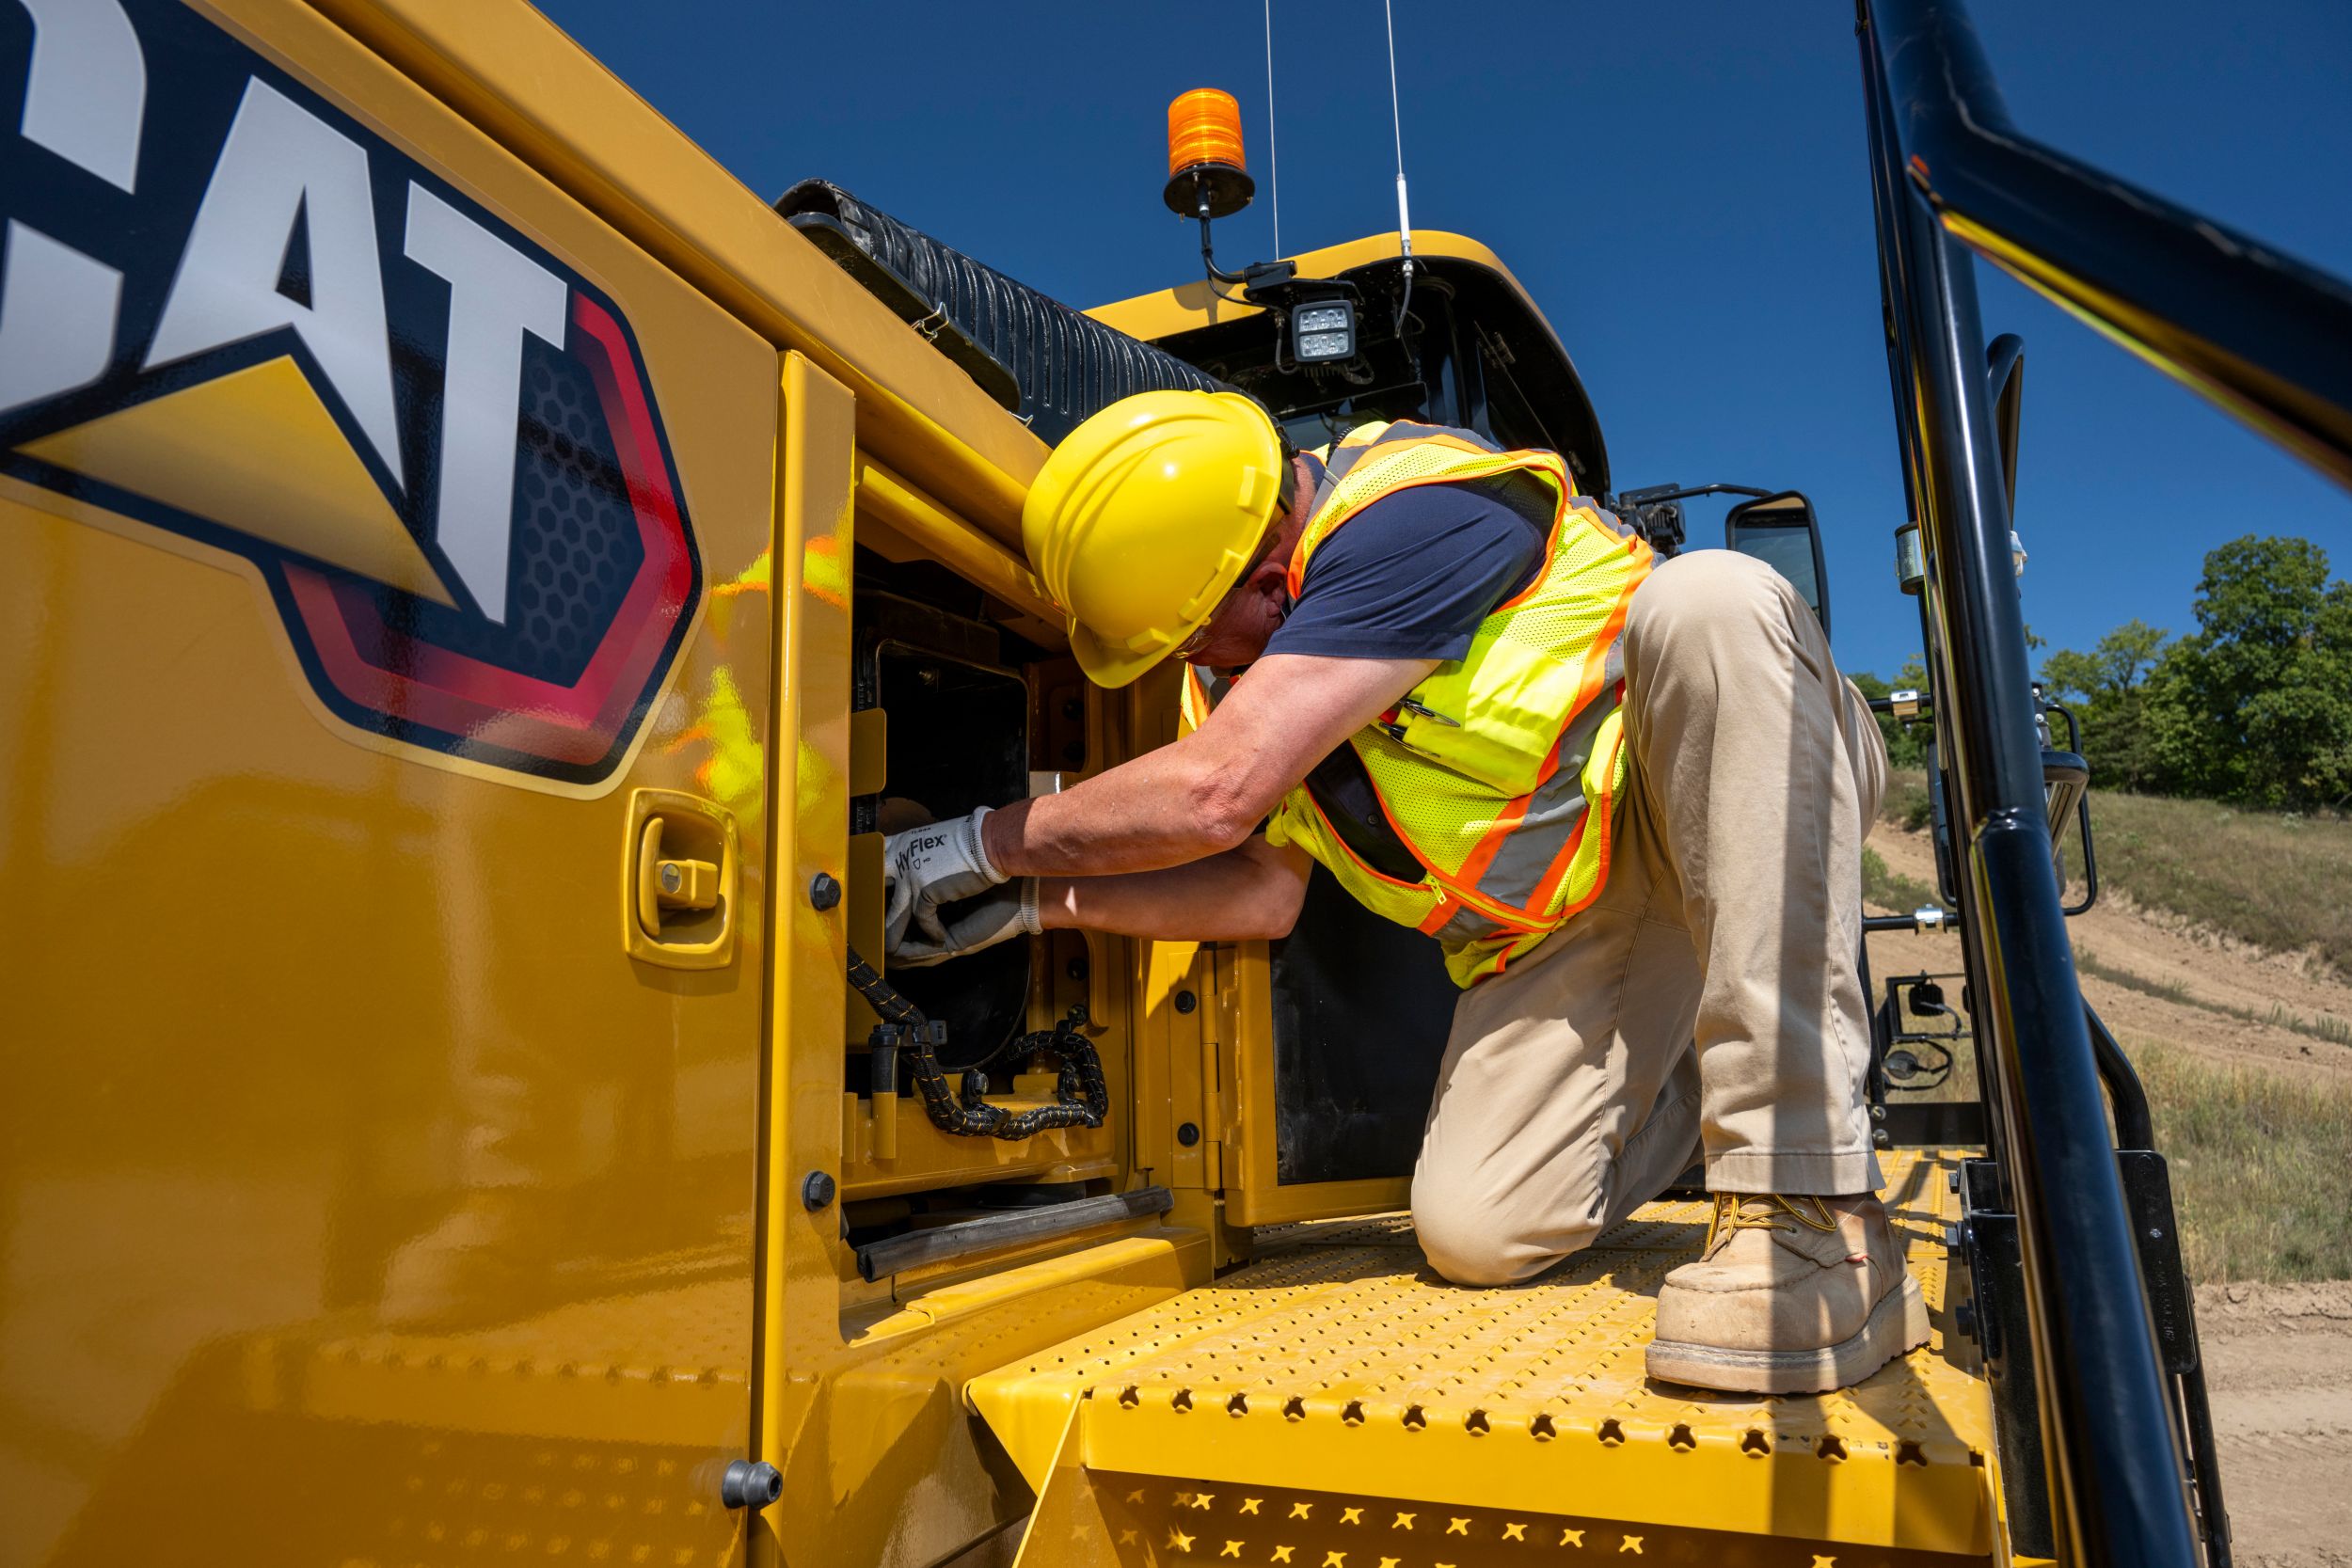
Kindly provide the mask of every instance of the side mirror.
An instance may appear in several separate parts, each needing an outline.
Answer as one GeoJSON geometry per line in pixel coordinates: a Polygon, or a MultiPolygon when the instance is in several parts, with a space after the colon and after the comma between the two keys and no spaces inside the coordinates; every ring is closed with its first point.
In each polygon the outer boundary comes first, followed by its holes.
{"type": "Polygon", "coordinates": [[[1735,505],[1725,516],[1725,546],[1763,562],[1784,575],[1816,613],[1827,634],[1830,625],[1827,576],[1818,523],[1808,499],[1799,492],[1789,491],[1735,505]]]}

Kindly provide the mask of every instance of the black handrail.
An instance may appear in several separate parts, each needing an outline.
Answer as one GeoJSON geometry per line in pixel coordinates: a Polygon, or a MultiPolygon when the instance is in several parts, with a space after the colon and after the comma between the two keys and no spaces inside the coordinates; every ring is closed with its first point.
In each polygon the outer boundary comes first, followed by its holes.
{"type": "Polygon", "coordinates": [[[2148,1313],[2081,991],[2073,965],[2044,807],[2042,752],[2014,569],[2001,445],[1985,381],[1986,350],[1966,241],[2111,327],[2294,446],[2352,479],[2352,359],[2330,365],[2311,352],[2311,323],[2251,296],[2282,285],[2352,341],[2352,297],[2251,246],[2224,253],[2195,220],[2014,135],[1957,0],[1856,0],[1892,388],[1910,508],[1926,547],[1922,610],[1955,846],[1966,855],[1958,892],[1994,1152],[2022,1240],[2025,1293],[2057,1546],[2063,1562],[2193,1568],[2200,1559],[2171,1434],[2169,1394],[2148,1313]],[[2192,287],[2164,274],[2185,267],[2200,280],[2192,287]]]}
{"type": "Polygon", "coordinates": [[[2152,1115],[2144,1088],[2133,1065],[2101,1018],[2086,1005],[2087,1021],[2100,1074],[2107,1087],[2116,1128],[2116,1146],[2122,1149],[2153,1150],[2154,1145],[2152,1115]]]}
{"type": "Polygon", "coordinates": [[[2011,123],[1970,24],[1957,0],[1861,1],[1866,18],[1875,15],[1879,55],[1897,91],[1900,167],[1905,182],[1932,209],[1947,230],[2026,283],[2110,331],[2137,352],[2338,480],[2352,486],[2352,288],[2293,258],[2024,135],[2011,123]]]}

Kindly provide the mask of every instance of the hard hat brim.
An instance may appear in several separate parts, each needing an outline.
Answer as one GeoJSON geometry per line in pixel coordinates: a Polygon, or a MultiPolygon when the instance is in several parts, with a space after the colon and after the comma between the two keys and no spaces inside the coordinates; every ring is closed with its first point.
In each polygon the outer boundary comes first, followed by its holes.
{"type": "Polygon", "coordinates": [[[1109,647],[1082,626],[1073,623],[1070,629],[1071,650],[1081,670],[1093,685],[1107,689],[1122,689],[1171,657],[1211,617],[1207,616],[1181,627],[1177,635],[1163,648],[1142,654],[1109,647]]]}

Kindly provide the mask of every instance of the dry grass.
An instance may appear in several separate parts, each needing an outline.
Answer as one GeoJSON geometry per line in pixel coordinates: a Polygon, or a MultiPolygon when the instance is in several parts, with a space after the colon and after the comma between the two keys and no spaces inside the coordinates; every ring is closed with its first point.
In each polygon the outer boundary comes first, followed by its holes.
{"type": "MultiPolygon", "coordinates": [[[[2158,1148],[2168,1162],[2187,1270],[2192,1280],[2299,1281],[2352,1277],[2352,1225],[2345,1221],[2344,1175],[2352,1166],[2352,1088],[2206,1062],[2186,1053],[2125,1037],[2122,1040],[2140,1075],[2151,1103],[2158,1148]]],[[[1979,1093],[1973,1042],[1959,1046],[1950,1077],[1926,1094],[1896,1096],[1899,1101],[1974,1100],[1979,1093]]]]}
{"type": "Polygon", "coordinates": [[[1907,913],[1925,905],[1939,905],[1941,901],[1936,890],[1909,877],[1891,872],[1878,852],[1866,847],[1862,852],[1862,882],[1865,900],[1895,912],[1907,913]]]}
{"type": "Polygon", "coordinates": [[[1898,770],[1890,776],[1881,806],[1880,817],[1911,832],[1923,832],[1930,826],[1931,812],[1925,773],[1914,770],[1898,770]]]}
{"type": "MultiPolygon", "coordinates": [[[[2270,952],[2311,952],[2340,974],[2352,975],[2352,819],[2242,811],[2212,802],[2093,791],[2092,815],[2103,887],[2145,910],[2158,911],[2270,952]]],[[[1881,816],[1914,831],[1927,824],[1927,799],[1924,775],[1909,771],[1891,778],[1881,816]]],[[[2069,874],[2077,874],[2077,854],[2070,844],[2065,856],[2069,874]]]]}
{"type": "Polygon", "coordinates": [[[2218,1005],[2200,1002],[2183,983],[2154,980],[2131,970],[2104,962],[2093,950],[2077,944],[2074,950],[2078,974],[2097,977],[2118,986],[2178,1005],[2200,1006],[2217,1012],[2236,1012],[2218,1005]]]}
{"type": "Polygon", "coordinates": [[[2336,1085],[2305,1083],[2272,1073],[2215,1066],[2177,1051],[2150,1047],[2132,1052],[2148,1091],[2160,1148],[2169,1164],[2189,1275],[2194,1279],[2279,1281],[2352,1277],[2352,1225],[2346,1225],[2345,1173],[2352,1165],[2352,1091],[2336,1085]]]}
{"type": "Polygon", "coordinates": [[[2271,952],[2311,951],[2339,973],[2352,974],[2352,823],[2342,819],[2245,812],[2209,802],[2099,792],[2092,796],[2093,825],[2102,881],[2143,908],[2163,911],[2271,952]]]}

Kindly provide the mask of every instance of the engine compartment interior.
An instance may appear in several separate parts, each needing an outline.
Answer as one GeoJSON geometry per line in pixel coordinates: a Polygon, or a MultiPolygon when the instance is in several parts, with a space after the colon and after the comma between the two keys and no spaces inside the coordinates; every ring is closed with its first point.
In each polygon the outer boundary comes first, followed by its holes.
{"type": "Polygon", "coordinates": [[[1016,800],[1058,777],[1043,762],[1088,763],[1085,703],[1051,725],[1040,725],[1041,693],[1077,677],[1073,664],[994,617],[984,594],[936,562],[859,546],[853,562],[849,904],[854,948],[931,1027],[924,1037],[888,1022],[853,989],[844,1015],[842,1227],[869,1278],[882,1244],[917,1233],[1108,1196],[1119,1169],[1119,1116],[1010,1138],[970,1130],[990,1120],[1069,1103],[1073,1092],[1051,1043],[1057,1029],[1078,1028],[1117,1084],[1124,1080],[1120,1020],[1092,1017],[1084,940],[1073,934],[1008,942],[929,967],[891,966],[883,950],[882,845],[890,833],[1016,800]],[[945,1084],[925,1097],[923,1054],[945,1084]],[[967,1130],[939,1126],[950,1104],[967,1130]]]}
{"type": "MultiPolygon", "coordinates": [[[[925,1234],[1026,1235],[1025,1214],[1067,1212],[1174,1179],[1140,1144],[1141,1096],[1166,1095],[1170,1065],[1150,1053],[1196,1050],[1211,1093],[1233,1093],[1221,1128],[1162,1108],[1159,1137],[1198,1157],[1205,1141],[1271,1144],[1270,1180],[1285,1187],[1408,1176],[1456,993],[1430,942],[1363,911],[1318,870],[1296,931],[1243,960],[1214,944],[1149,944],[1066,930],[1005,942],[930,967],[891,966],[882,951],[882,844],[890,833],[1063,787],[1175,736],[1171,679],[1113,693],[1090,687],[1066,654],[1034,640],[980,589],[878,528],[852,557],[850,904],[852,944],[931,1027],[920,1039],[852,989],[843,1027],[843,1230],[868,1279],[925,1234]],[[1069,1033],[1091,1046],[1104,1092],[1101,1125],[1056,1125],[1019,1138],[959,1128],[941,1102],[987,1117],[1053,1117],[1074,1101],[1069,1033]],[[1213,982],[1153,983],[1154,947],[1177,953],[1213,982]],[[1222,1082],[1246,1041],[1271,1055],[1249,1085],[1222,1082]],[[947,1088],[925,1095],[918,1054],[925,1048],[947,1088]]],[[[1202,1165],[1200,1184],[1216,1187],[1217,1167],[1202,1165]]]]}

